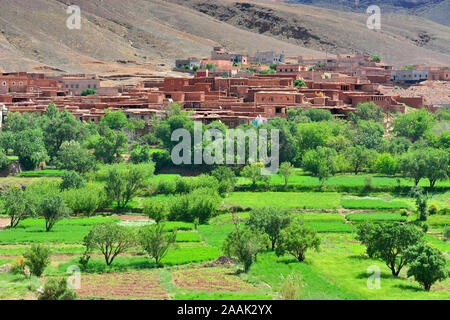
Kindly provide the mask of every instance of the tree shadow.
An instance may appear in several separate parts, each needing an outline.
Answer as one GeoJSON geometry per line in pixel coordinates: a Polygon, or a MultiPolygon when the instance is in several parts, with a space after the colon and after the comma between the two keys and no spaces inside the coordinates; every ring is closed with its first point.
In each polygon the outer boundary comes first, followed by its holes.
{"type": "Polygon", "coordinates": [[[427,292],[424,289],[420,288],[417,287],[410,284],[396,284],[394,287],[404,290],[408,290],[416,292],[427,292]]]}

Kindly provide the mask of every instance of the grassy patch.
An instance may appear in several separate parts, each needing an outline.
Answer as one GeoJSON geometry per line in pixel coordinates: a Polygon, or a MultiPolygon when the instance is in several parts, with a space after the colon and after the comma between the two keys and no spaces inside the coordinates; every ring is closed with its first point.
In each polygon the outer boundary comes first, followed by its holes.
{"type": "Polygon", "coordinates": [[[353,198],[351,199],[342,199],[341,204],[344,208],[351,209],[403,209],[401,208],[407,209],[409,208],[408,204],[402,201],[387,201],[380,199],[361,198],[357,199],[353,198]]]}
{"type": "Polygon", "coordinates": [[[366,213],[368,214],[362,213],[358,213],[354,214],[348,214],[346,215],[346,219],[353,222],[372,221],[406,221],[406,217],[398,213],[366,213]]]}
{"type": "Polygon", "coordinates": [[[89,218],[78,218],[64,219],[57,222],[50,232],[45,232],[45,219],[25,219],[14,229],[10,229],[0,230],[0,243],[5,244],[36,243],[81,243],[83,238],[91,229],[93,225],[104,222],[117,222],[121,219],[108,217],[93,217],[89,218]]]}
{"type": "Polygon", "coordinates": [[[63,175],[64,171],[65,170],[46,169],[42,169],[44,170],[28,171],[24,171],[16,175],[18,177],[60,177],[63,175]]]}
{"type": "Polygon", "coordinates": [[[293,208],[307,208],[311,209],[326,208],[336,208],[340,207],[340,194],[332,192],[320,193],[308,192],[304,193],[298,192],[265,192],[261,193],[255,192],[234,192],[224,201],[227,203],[247,207],[251,207],[255,208],[262,207],[293,208]]]}

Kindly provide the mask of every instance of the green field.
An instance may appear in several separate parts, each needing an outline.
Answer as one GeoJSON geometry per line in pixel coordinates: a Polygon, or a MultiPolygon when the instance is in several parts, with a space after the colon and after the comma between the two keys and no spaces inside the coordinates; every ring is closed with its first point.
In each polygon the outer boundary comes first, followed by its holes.
{"type": "Polygon", "coordinates": [[[271,207],[288,208],[301,208],[314,209],[323,208],[327,209],[340,207],[340,194],[331,192],[317,193],[307,192],[303,193],[297,192],[266,192],[262,193],[252,192],[233,192],[224,202],[234,205],[240,205],[246,207],[251,207],[256,208],[273,206],[271,207]]]}

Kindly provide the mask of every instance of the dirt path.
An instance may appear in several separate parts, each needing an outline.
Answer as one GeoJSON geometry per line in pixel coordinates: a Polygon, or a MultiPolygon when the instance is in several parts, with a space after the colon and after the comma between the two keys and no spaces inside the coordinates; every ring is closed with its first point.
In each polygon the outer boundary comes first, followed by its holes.
{"type": "Polygon", "coordinates": [[[10,225],[10,219],[6,218],[0,218],[0,230],[5,228],[10,225]]]}

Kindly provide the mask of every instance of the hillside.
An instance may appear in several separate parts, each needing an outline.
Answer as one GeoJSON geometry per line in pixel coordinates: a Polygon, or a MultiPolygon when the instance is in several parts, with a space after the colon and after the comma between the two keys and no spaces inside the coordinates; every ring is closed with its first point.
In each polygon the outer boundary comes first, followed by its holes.
{"type": "Polygon", "coordinates": [[[170,72],[176,58],[191,56],[209,56],[212,47],[220,45],[234,51],[253,53],[258,50],[281,50],[287,55],[313,55],[322,56],[329,53],[360,52],[380,55],[387,62],[402,65],[416,63],[450,64],[450,28],[413,16],[383,15],[382,30],[372,31],[365,26],[366,15],[350,12],[340,12],[311,6],[259,1],[234,2],[230,1],[130,0],[125,2],[121,0],[1,0],[0,23],[0,70],[7,71],[24,70],[29,71],[93,72],[105,75],[117,75],[129,73],[144,73],[164,75],[170,72]],[[82,30],[69,30],[66,25],[68,3],[80,6],[82,15],[82,30]]]}
{"type": "Polygon", "coordinates": [[[339,1],[333,0],[286,0],[285,2],[313,5],[324,8],[346,11],[365,12],[366,8],[371,5],[378,5],[381,9],[381,11],[386,13],[391,12],[404,14],[415,15],[428,19],[435,22],[450,26],[450,19],[448,18],[450,13],[450,0],[367,0],[343,0],[339,1]]]}

